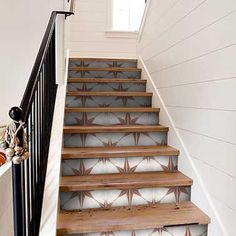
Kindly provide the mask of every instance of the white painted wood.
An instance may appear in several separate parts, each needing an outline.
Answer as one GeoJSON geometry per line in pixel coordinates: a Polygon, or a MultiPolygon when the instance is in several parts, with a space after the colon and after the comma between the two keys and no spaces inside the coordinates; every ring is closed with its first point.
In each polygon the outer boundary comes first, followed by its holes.
{"type": "Polygon", "coordinates": [[[136,58],[136,37],[127,37],[127,34],[123,37],[119,34],[114,35],[106,32],[109,28],[109,12],[110,0],[101,0],[97,1],[91,0],[85,1],[77,1],[77,6],[76,7],[78,10],[72,20],[71,32],[70,47],[70,57],[99,57],[128,58],[136,58]]]}
{"type": "Polygon", "coordinates": [[[234,27],[236,19],[236,2],[232,0],[223,1],[219,0],[200,0],[189,1],[185,0],[173,2],[159,0],[161,1],[153,1],[144,25],[142,36],[137,48],[138,55],[143,59],[152,81],[152,86],[148,85],[149,89],[157,91],[158,95],[154,96],[155,105],[159,105],[162,99],[166,111],[160,113],[161,122],[165,125],[172,124],[175,131],[170,130],[169,143],[177,147],[182,151],[179,160],[179,166],[181,170],[194,178],[194,185],[191,198],[212,217],[212,223],[209,227],[209,236],[234,235],[234,227],[231,220],[236,213],[234,196],[236,192],[236,183],[235,179],[236,167],[236,137],[235,133],[236,107],[235,89],[236,85],[236,69],[235,65],[236,53],[236,32],[234,27]]]}
{"type": "Polygon", "coordinates": [[[106,26],[107,25],[103,22],[85,22],[82,24],[77,23],[79,22],[73,23],[75,22],[71,23],[71,32],[76,32],[78,35],[78,32],[84,31],[86,28],[86,31],[90,32],[93,31],[98,32],[102,32],[106,26]]]}
{"type": "Polygon", "coordinates": [[[121,52],[114,54],[113,52],[103,51],[95,51],[97,52],[91,51],[84,51],[80,50],[82,51],[74,51],[70,52],[70,57],[73,58],[78,58],[78,54],[81,58],[100,58],[120,58],[135,59],[136,57],[136,53],[132,55],[131,53],[127,52],[121,52]]]}
{"type": "Polygon", "coordinates": [[[0,167],[0,218],[0,235],[8,236],[12,236],[13,234],[13,214],[12,187],[12,179],[11,162],[9,162],[0,167]]]}
{"type": "Polygon", "coordinates": [[[119,31],[111,30],[107,30],[105,31],[106,37],[111,38],[118,38],[118,39],[122,38],[133,39],[137,39],[138,32],[134,31],[119,31]]]}
{"type": "MultiPolygon", "coordinates": [[[[236,11],[212,25],[206,28],[200,32],[194,35],[190,38],[184,40],[178,41],[178,44],[174,41],[173,37],[171,38],[172,44],[167,41],[170,39],[163,38],[163,41],[159,42],[156,39],[156,44],[155,55],[153,58],[148,55],[149,59],[148,59],[150,66],[150,73],[162,70],[180,64],[198,57],[204,56],[205,54],[209,54],[215,51],[235,44],[236,40],[236,35],[231,33],[235,30],[232,22],[235,22],[236,18],[236,11]],[[204,40],[204,44],[202,43],[204,40]]],[[[151,55],[153,54],[153,50],[150,47],[151,55]]]]}
{"type": "MultiPolygon", "coordinates": [[[[92,42],[94,43],[86,42],[71,42],[70,45],[70,50],[71,52],[76,51],[80,51],[79,48],[83,48],[83,51],[87,49],[86,48],[90,49],[87,51],[94,51],[94,53],[99,52],[108,52],[112,53],[110,48],[105,45],[104,42],[92,42]]],[[[120,53],[127,53],[128,50],[133,49],[134,51],[136,50],[136,46],[131,42],[130,43],[130,38],[128,42],[128,39],[127,42],[120,44],[119,54],[120,53]]],[[[115,48],[117,46],[117,42],[112,42],[112,40],[108,40],[109,44],[112,48],[115,48]]],[[[115,54],[114,55],[115,57],[115,54]]]]}
{"type": "Polygon", "coordinates": [[[222,171],[223,173],[236,178],[236,174],[235,169],[236,162],[235,158],[236,152],[236,145],[220,141],[214,138],[208,137],[201,134],[194,133],[188,130],[178,129],[179,132],[184,142],[188,148],[191,156],[205,163],[206,165],[213,166],[217,169],[222,171]]]}
{"type": "Polygon", "coordinates": [[[232,112],[216,110],[202,109],[185,108],[179,107],[168,107],[168,110],[175,122],[176,127],[191,131],[197,133],[207,136],[216,138],[216,139],[231,143],[236,145],[236,132],[233,132],[233,130],[236,130],[236,112],[232,112]]]}
{"type": "Polygon", "coordinates": [[[193,159],[190,154],[187,147],[184,142],[181,136],[179,130],[175,126],[174,120],[168,110],[158,90],[155,85],[154,81],[145,64],[142,58],[139,56],[139,67],[143,69],[142,74],[142,78],[147,80],[147,90],[153,93],[153,107],[159,107],[162,111],[159,118],[161,123],[169,127],[168,138],[168,144],[177,148],[180,150],[179,162],[179,169],[184,173],[193,179],[194,183],[192,187],[192,192],[191,197],[193,202],[203,209],[211,218],[212,222],[209,227],[208,234],[210,236],[218,236],[223,235],[228,236],[227,231],[215,206],[211,196],[205,184],[201,174],[195,164],[193,159]]]}
{"type": "MultiPolygon", "coordinates": [[[[165,3],[166,7],[169,7],[167,9],[160,7],[161,8],[158,7],[158,11],[165,11],[160,16],[152,20],[149,24],[145,25],[145,31],[146,33],[143,38],[142,42],[140,42],[140,46],[141,50],[144,46],[146,52],[148,45],[149,47],[150,40],[153,44],[155,42],[155,38],[158,38],[163,34],[175,26],[178,22],[182,20],[189,14],[202,4],[205,0],[194,0],[190,1],[186,0],[182,0],[180,1],[166,1],[165,3]],[[147,34],[152,30],[152,34],[147,34]]],[[[153,11],[157,10],[157,7],[152,6],[153,10],[153,11]]]]}
{"type": "Polygon", "coordinates": [[[177,43],[181,42],[187,38],[192,37],[190,36],[197,34],[200,30],[200,32],[206,28],[209,27],[217,21],[218,23],[224,17],[233,12],[236,8],[236,2],[232,0],[227,0],[223,2],[219,0],[208,0],[201,5],[193,11],[188,16],[184,18],[167,31],[163,32],[159,35],[154,36],[153,31],[150,35],[150,40],[146,43],[144,47],[145,51],[141,54],[145,61],[148,57],[149,58],[155,57],[157,53],[177,43]],[[151,48],[155,48],[155,50],[151,50],[151,48]],[[208,14],[210,10],[211,14],[208,14]]]}
{"type": "Polygon", "coordinates": [[[59,191],[60,172],[61,162],[61,152],[63,131],[64,119],[64,113],[66,89],[66,84],[62,85],[59,85],[58,88],[55,106],[51,136],[50,142],[48,162],[47,169],[46,178],[43,201],[42,212],[40,227],[40,236],[51,236],[56,235],[57,215],[58,211],[59,191]]]}
{"type": "Polygon", "coordinates": [[[57,18],[56,25],[56,83],[59,84],[63,84],[64,82],[64,75],[65,65],[64,46],[64,26],[65,18],[63,15],[59,15],[57,18]]]}
{"type": "MultiPolygon", "coordinates": [[[[214,205],[215,205],[218,211],[221,216],[223,222],[227,229],[228,229],[229,233],[230,236],[235,234],[235,230],[233,226],[235,225],[236,213],[230,208],[226,206],[220,201],[217,201],[219,200],[213,198],[214,205]]],[[[217,235],[217,231],[216,230],[216,234],[211,234],[213,235],[217,235]]]]}
{"type": "Polygon", "coordinates": [[[138,37],[137,41],[140,42],[143,32],[145,23],[148,16],[152,0],[150,0],[146,2],[146,4],[143,15],[140,26],[139,31],[138,37]]]}
{"type": "Polygon", "coordinates": [[[57,216],[58,212],[59,196],[59,185],[61,166],[61,148],[63,145],[63,135],[64,117],[64,113],[66,94],[67,81],[68,75],[69,53],[69,48],[70,30],[69,32],[71,19],[69,17],[64,26],[64,31],[67,35],[64,35],[64,62],[65,60],[64,67],[61,68],[61,72],[60,77],[64,77],[61,82],[58,86],[56,99],[54,111],[53,122],[50,141],[47,170],[46,175],[46,179],[44,191],[42,211],[41,217],[40,228],[39,236],[51,236],[56,235],[57,216]]]}
{"type": "Polygon", "coordinates": [[[208,185],[208,191],[212,193],[212,197],[220,201],[225,207],[229,208],[233,211],[235,212],[236,208],[235,194],[236,192],[236,178],[227,175],[222,173],[221,171],[216,169],[215,167],[211,167],[203,162],[196,159],[192,157],[197,168],[198,168],[201,175],[205,183],[207,187],[208,185]],[[230,190],[229,188],[230,185],[230,190]]]}
{"type": "Polygon", "coordinates": [[[236,101],[234,98],[235,94],[236,82],[236,78],[231,78],[229,79],[225,79],[213,81],[209,81],[195,84],[188,84],[175,87],[159,88],[160,93],[167,106],[188,107],[198,108],[205,109],[214,109],[226,111],[236,111],[236,101]],[[224,92],[227,91],[227,93],[224,92]]]}
{"type": "Polygon", "coordinates": [[[236,73],[235,61],[236,59],[236,46],[233,46],[222,50],[188,62],[175,67],[170,68],[166,70],[154,73],[151,74],[155,78],[155,83],[158,88],[174,86],[178,85],[191,84],[202,82],[218,80],[235,77],[236,73]]]}

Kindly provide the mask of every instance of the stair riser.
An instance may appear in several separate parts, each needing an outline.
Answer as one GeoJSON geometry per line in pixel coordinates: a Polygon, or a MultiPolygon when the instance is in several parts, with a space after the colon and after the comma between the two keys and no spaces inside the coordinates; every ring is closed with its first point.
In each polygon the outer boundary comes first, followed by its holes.
{"type": "Polygon", "coordinates": [[[159,113],[135,113],[131,112],[131,113],[110,112],[90,113],[92,112],[84,113],[73,113],[69,112],[71,113],[65,113],[65,125],[118,125],[146,125],[144,124],[151,125],[151,124],[155,125],[159,124],[159,113]]]}
{"type": "Polygon", "coordinates": [[[118,158],[108,158],[88,159],[62,160],[62,176],[71,175],[83,175],[96,174],[119,173],[130,173],[152,171],[159,171],[172,172],[177,170],[177,156],[156,156],[152,157],[140,157],[118,158]]]}
{"type": "Polygon", "coordinates": [[[87,71],[82,71],[78,69],[79,70],[69,70],[68,74],[69,78],[112,78],[110,79],[114,78],[133,79],[140,79],[141,77],[141,72],[139,71],[93,71],[95,70],[87,71]]]}
{"type": "Polygon", "coordinates": [[[131,97],[111,96],[67,96],[66,101],[66,107],[151,107],[151,97],[139,97],[137,96],[131,97]]]}
{"type": "Polygon", "coordinates": [[[107,91],[111,92],[113,91],[120,92],[124,91],[125,92],[145,92],[146,90],[146,84],[136,83],[122,83],[124,84],[118,83],[69,83],[67,86],[67,90],[70,91],[107,91]]]}
{"type": "Polygon", "coordinates": [[[162,145],[166,145],[167,143],[167,133],[165,132],[154,132],[138,133],[134,132],[136,133],[92,133],[84,134],[86,133],[76,134],[64,134],[64,146],[67,147],[81,147],[106,146],[137,146],[162,145]]]}
{"type": "Polygon", "coordinates": [[[173,187],[145,188],[139,189],[140,188],[120,190],[119,189],[103,190],[90,190],[74,192],[60,192],[60,202],[61,210],[75,210],[95,208],[108,208],[122,206],[128,206],[143,205],[167,203],[177,203],[183,201],[190,201],[190,196],[191,188],[188,186],[184,186],[178,187],[177,185],[173,187]]]}
{"type": "MultiPolygon", "coordinates": [[[[152,229],[141,230],[129,231],[113,231],[97,233],[79,234],[73,234],[73,236],[207,236],[207,226],[205,225],[186,225],[186,226],[166,227],[159,229],[158,228],[152,229]]],[[[65,235],[63,236],[68,236],[66,235],[65,235]]]]}
{"type": "Polygon", "coordinates": [[[128,68],[137,68],[137,62],[121,61],[105,61],[107,60],[100,61],[88,60],[74,59],[69,61],[69,67],[83,67],[100,68],[109,68],[113,67],[128,68]]]}

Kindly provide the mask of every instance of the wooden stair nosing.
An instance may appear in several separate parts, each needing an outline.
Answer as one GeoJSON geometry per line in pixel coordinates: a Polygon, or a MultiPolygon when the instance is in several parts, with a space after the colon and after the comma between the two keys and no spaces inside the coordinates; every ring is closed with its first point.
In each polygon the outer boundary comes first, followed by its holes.
{"type": "Polygon", "coordinates": [[[136,59],[132,59],[126,58],[128,59],[118,58],[70,58],[68,59],[72,61],[75,60],[90,61],[102,62],[105,61],[126,62],[132,62],[137,63],[138,60],[136,59]]]}
{"type": "Polygon", "coordinates": [[[132,113],[130,112],[139,113],[156,113],[160,112],[160,108],[144,107],[91,107],[81,107],[75,108],[77,107],[69,108],[71,107],[66,107],[65,110],[66,113],[88,113],[93,112],[98,113],[102,112],[106,113],[110,112],[112,113],[119,112],[126,113],[124,112],[132,113]]]}
{"type": "Polygon", "coordinates": [[[67,92],[67,96],[103,96],[107,97],[108,96],[125,97],[150,97],[154,94],[153,93],[147,92],[85,92],[69,91],[71,92],[67,92]]]}
{"type": "Polygon", "coordinates": [[[69,78],[68,81],[68,83],[127,83],[142,84],[146,84],[147,82],[147,80],[139,79],[131,79],[113,78],[69,78]]]}
{"type": "Polygon", "coordinates": [[[169,128],[161,125],[128,125],[122,126],[124,125],[114,126],[97,126],[93,125],[95,126],[64,126],[64,133],[124,133],[130,133],[137,132],[135,133],[154,132],[168,132],[169,128]]]}
{"type": "Polygon", "coordinates": [[[180,172],[179,171],[171,172],[165,172],[159,171],[155,172],[138,172],[132,173],[104,174],[100,174],[77,176],[78,175],[70,176],[62,176],[60,183],[60,192],[69,192],[91,190],[99,190],[118,189],[120,190],[129,189],[156,188],[161,187],[182,187],[180,186],[189,187],[192,185],[192,180],[180,172]]]}
{"type": "Polygon", "coordinates": [[[58,218],[57,233],[60,234],[87,233],[106,232],[110,231],[133,230],[159,228],[171,226],[198,224],[201,225],[205,225],[210,223],[209,217],[191,202],[181,202],[177,204],[172,204],[168,203],[151,205],[147,206],[143,205],[128,207],[118,207],[107,209],[90,209],[71,212],[61,212],[58,218]]]}
{"type": "Polygon", "coordinates": [[[106,71],[123,72],[141,72],[142,70],[143,69],[128,67],[109,67],[111,68],[106,67],[102,68],[103,67],[96,67],[98,68],[92,67],[69,67],[68,70],[71,71],[106,71]]]}
{"type": "Polygon", "coordinates": [[[121,146],[119,147],[74,147],[76,148],[64,147],[62,150],[62,159],[80,159],[87,158],[91,159],[96,158],[116,158],[135,157],[139,156],[143,157],[150,156],[178,156],[180,152],[176,149],[169,146],[121,146]]]}

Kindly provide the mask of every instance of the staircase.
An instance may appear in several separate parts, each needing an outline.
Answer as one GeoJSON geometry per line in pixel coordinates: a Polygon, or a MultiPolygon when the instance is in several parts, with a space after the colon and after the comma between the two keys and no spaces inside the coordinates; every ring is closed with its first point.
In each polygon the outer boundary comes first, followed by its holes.
{"type": "Polygon", "coordinates": [[[62,174],[60,186],[60,211],[58,219],[57,235],[116,236],[206,236],[209,219],[201,210],[190,201],[192,180],[179,171],[177,165],[179,151],[167,145],[167,138],[168,128],[159,124],[159,108],[152,108],[152,93],[146,92],[146,81],[141,79],[141,70],[137,68],[137,61],[124,59],[71,59],[69,65],[69,74],[65,113],[64,140],[64,145],[62,153],[62,174]]]}

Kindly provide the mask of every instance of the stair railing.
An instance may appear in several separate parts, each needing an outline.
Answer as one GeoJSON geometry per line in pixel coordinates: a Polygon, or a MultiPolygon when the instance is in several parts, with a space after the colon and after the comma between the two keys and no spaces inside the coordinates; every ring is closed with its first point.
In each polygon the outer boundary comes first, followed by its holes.
{"type": "Polygon", "coordinates": [[[23,97],[20,107],[12,107],[9,112],[9,116],[13,119],[15,126],[18,130],[16,137],[18,138],[21,148],[26,141],[30,155],[29,159],[16,163],[12,162],[12,176],[13,198],[14,230],[14,236],[37,236],[39,232],[41,213],[46,172],[52,122],[57,89],[56,78],[56,39],[55,28],[57,15],[62,14],[66,17],[74,14],[74,1],[71,0],[70,11],[53,11],[51,15],[50,19],[39,50],[23,97]]]}

